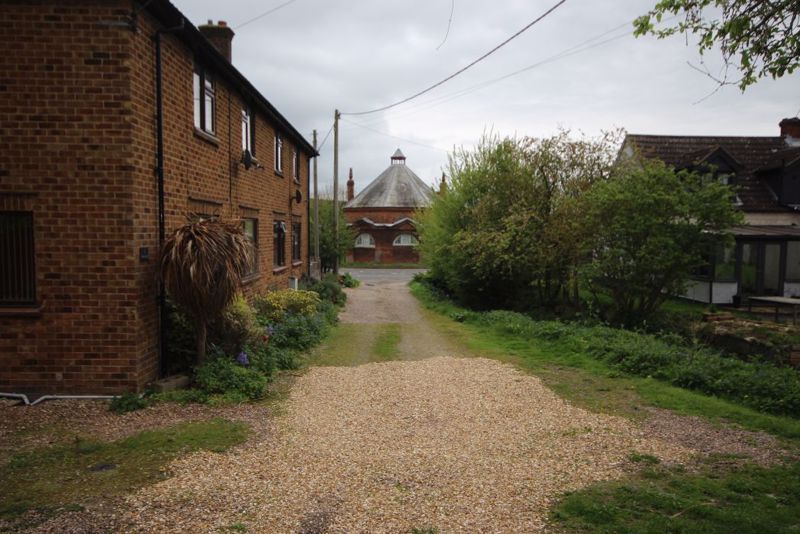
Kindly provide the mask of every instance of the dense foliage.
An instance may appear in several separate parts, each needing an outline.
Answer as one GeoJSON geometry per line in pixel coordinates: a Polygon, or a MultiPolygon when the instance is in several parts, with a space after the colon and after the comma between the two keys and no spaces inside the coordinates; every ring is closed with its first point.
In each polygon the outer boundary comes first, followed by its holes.
{"type": "MultiPolygon", "coordinates": [[[[269,380],[277,369],[286,370],[298,368],[301,363],[300,354],[320,342],[328,327],[336,322],[339,306],[344,303],[344,294],[336,276],[331,275],[320,281],[307,284],[308,290],[285,290],[271,291],[254,297],[251,304],[241,295],[237,295],[211,324],[209,330],[210,356],[205,363],[194,368],[195,390],[159,395],[163,398],[183,402],[238,402],[257,399],[264,395],[269,380]],[[314,291],[315,287],[320,288],[321,293],[314,291]]],[[[179,340],[186,344],[194,327],[191,317],[175,308],[173,312],[171,347],[179,356],[192,348],[179,345],[179,340]]],[[[131,403],[126,398],[125,407],[131,403]]]]}
{"type": "MultiPolygon", "coordinates": [[[[323,273],[332,271],[337,260],[340,264],[344,261],[347,250],[352,247],[355,236],[352,229],[347,227],[346,221],[343,210],[343,203],[339,202],[339,234],[337,240],[334,225],[334,213],[333,200],[319,200],[320,264],[323,273]]],[[[315,227],[312,222],[312,234],[315,227]]]]}
{"type": "Polygon", "coordinates": [[[664,38],[678,33],[695,35],[699,38],[698,47],[701,54],[716,47],[721,50],[726,69],[725,76],[721,79],[715,78],[720,84],[735,83],[743,90],[765,76],[779,78],[796,70],[800,65],[800,4],[795,0],[660,0],[649,13],[636,19],[634,23],[636,36],[651,34],[664,38]],[[732,65],[741,72],[741,78],[733,82],[728,82],[727,69],[732,65]],[[663,17],[670,15],[684,17],[674,25],[658,26],[663,22],[670,20],[663,17]]]}
{"type": "Polygon", "coordinates": [[[580,267],[588,288],[597,293],[608,295],[612,301],[610,320],[618,324],[633,325],[651,316],[669,295],[681,294],[693,269],[708,261],[707,254],[716,242],[724,242],[726,230],[740,220],[740,215],[733,207],[731,191],[728,186],[693,173],[673,171],[660,162],[649,161],[618,165],[610,179],[597,184],[583,198],[581,218],[586,226],[583,245],[588,259],[580,267]]]}
{"type": "Polygon", "coordinates": [[[611,134],[596,140],[572,140],[566,131],[546,139],[485,137],[474,151],[458,150],[450,158],[451,183],[447,194],[438,196],[431,207],[420,215],[421,252],[436,282],[463,302],[480,307],[526,307],[532,305],[552,305],[565,296],[580,252],[578,200],[593,183],[607,177],[616,152],[611,134]]]}
{"type": "Polygon", "coordinates": [[[203,363],[206,353],[208,323],[217,317],[234,298],[251,263],[251,252],[250,245],[239,224],[212,218],[191,221],[174,231],[165,241],[161,251],[160,264],[160,277],[168,295],[193,317],[196,330],[196,357],[198,363],[203,363]]]}
{"type": "Polygon", "coordinates": [[[715,240],[724,241],[726,229],[738,220],[729,187],[710,177],[681,172],[636,158],[615,161],[618,146],[612,134],[596,140],[573,140],[564,132],[554,137],[540,140],[486,137],[474,151],[457,151],[451,158],[451,185],[447,194],[438,196],[431,207],[420,214],[421,251],[436,285],[462,303],[480,309],[506,308],[519,310],[544,309],[555,311],[578,306],[581,287],[611,296],[608,320],[627,325],[647,321],[667,296],[680,290],[715,240]]]}

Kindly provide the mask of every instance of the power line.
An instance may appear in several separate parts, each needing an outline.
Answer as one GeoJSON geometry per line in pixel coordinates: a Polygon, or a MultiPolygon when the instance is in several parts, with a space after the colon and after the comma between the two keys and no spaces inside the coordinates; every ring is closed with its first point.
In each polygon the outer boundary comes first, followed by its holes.
{"type": "MultiPolygon", "coordinates": [[[[558,53],[527,66],[496,78],[484,81],[469,87],[444,95],[420,103],[400,115],[390,116],[392,118],[400,118],[412,115],[422,111],[428,110],[486,87],[541,66],[576,54],[584,52],[614,41],[630,36],[630,33],[615,36],[590,45],[589,44],[605,36],[615,32],[631,23],[627,22],[616,27],[606,31],[558,53]]],[[[385,116],[371,124],[383,121],[385,116]]]]}
{"type": "Polygon", "coordinates": [[[389,109],[410,101],[440,86],[459,75],[488,57],[546,17],[566,2],[566,0],[560,0],[544,13],[507,39],[483,55],[444,79],[425,89],[411,96],[392,104],[371,110],[358,112],[342,112],[341,115],[348,115],[352,116],[369,114],[389,109]]]}
{"type": "Polygon", "coordinates": [[[285,7],[297,1],[298,0],[289,0],[258,15],[242,23],[234,28],[237,30],[268,15],[285,7]]]}
{"type": "Polygon", "coordinates": [[[342,121],[350,124],[370,131],[381,135],[412,144],[447,153],[448,151],[435,146],[422,143],[390,134],[350,120],[342,118],[342,121]]]}
{"type": "Polygon", "coordinates": [[[442,41],[436,48],[437,51],[442,47],[448,38],[451,27],[454,11],[455,4],[455,0],[451,0],[451,9],[450,13],[447,27],[445,35],[442,41]]]}
{"type": "Polygon", "coordinates": [[[332,131],[334,126],[332,124],[322,141],[319,147],[317,147],[317,151],[319,152],[325,144],[332,131]]]}

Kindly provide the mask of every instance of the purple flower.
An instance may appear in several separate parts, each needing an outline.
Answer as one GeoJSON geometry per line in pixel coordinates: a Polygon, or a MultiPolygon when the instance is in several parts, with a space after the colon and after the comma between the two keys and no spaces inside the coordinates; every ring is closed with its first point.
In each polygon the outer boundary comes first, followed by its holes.
{"type": "Polygon", "coordinates": [[[237,356],[236,361],[240,364],[244,366],[245,366],[249,365],[249,361],[248,356],[245,351],[241,351],[237,356]]]}
{"type": "Polygon", "coordinates": [[[274,333],[274,329],[272,325],[267,325],[265,328],[265,333],[267,337],[271,337],[273,334],[274,333]]]}

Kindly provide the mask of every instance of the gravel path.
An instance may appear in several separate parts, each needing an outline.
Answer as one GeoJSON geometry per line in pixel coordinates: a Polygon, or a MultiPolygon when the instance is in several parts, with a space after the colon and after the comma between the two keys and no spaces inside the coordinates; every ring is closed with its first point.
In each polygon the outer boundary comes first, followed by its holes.
{"type": "Polygon", "coordinates": [[[439,357],[420,361],[369,364],[354,368],[329,367],[312,369],[294,384],[285,416],[279,420],[275,440],[230,455],[195,454],[173,464],[175,477],[146,489],[129,499],[130,517],[140,531],[205,532],[239,522],[256,532],[408,532],[411,528],[433,526],[441,532],[529,532],[543,529],[549,504],[560,492],[624,474],[628,456],[634,452],[654,455],[667,462],[685,461],[689,451],[651,438],[624,419],[591,413],[571,406],[544,387],[540,380],[491,359],[439,357]]]}
{"type": "Polygon", "coordinates": [[[206,532],[240,523],[253,532],[408,532],[413,528],[435,527],[441,532],[528,532],[542,530],[550,503],[563,491],[624,475],[630,453],[653,454],[668,463],[687,461],[689,449],[652,438],[626,419],[587,412],[563,401],[537,379],[507,365],[483,358],[458,358],[452,343],[426,324],[404,281],[390,278],[385,281],[373,280],[352,291],[341,321],[359,324],[384,322],[404,324],[400,347],[405,359],[416,360],[420,352],[429,359],[368,364],[357,367],[314,367],[296,381],[272,439],[229,455],[198,453],[173,464],[174,477],[129,498],[127,519],[134,530],[168,532],[206,532]]]}

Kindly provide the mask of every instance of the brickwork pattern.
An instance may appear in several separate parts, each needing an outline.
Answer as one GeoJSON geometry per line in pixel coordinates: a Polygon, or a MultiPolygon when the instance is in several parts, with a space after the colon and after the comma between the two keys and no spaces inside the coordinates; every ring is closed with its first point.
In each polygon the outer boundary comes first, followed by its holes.
{"type": "MultiPolygon", "coordinates": [[[[110,394],[140,390],[158,376],[158,322],[156,265],[158,253],[155,106],[155,67],[153,35],[159,24],[144,12],[138,16],[138,32],[107,22],[124,20],[130,12],[130,1],[85,1],[61,5],[54,2],[3,2],[0,6],[0,44],[15,53],[0,55],[0,210],[26,210],[34,213],[37,296],[42,311],[34,317],[13,317],[0,311],[0,390],[40,393],[87,393],[110,394]],[[140,259],[140,249],[149,251],[149,259],[140,259]]],[[[241,162],[241,97],[221,79],[217,79],[216,140],[196,134],[193,122],[192,84],[193,54],[172,34],[163,37],[166,233],[183,223],[192,211],[232,218],[254,217],[258,222],[260,272],[249,280],[244,290],[249,294],[288,284],[288,277],[301,277],[307,266],[307,199],[308,155],[302,155],[299,182],[291,176],[292,143],[284,138],[284,176],[274,173],[273,148],[275,130],[260,113],[256,117],[256,156],[261,166],[246,171],[241,162]],[[277,219],[287,222],[286,267],[273,273],[272,222],[277,219]],[[291,265],[291,221],[302,222],[302,263],[291,265]],[[288,200],[299,189],[304,199],[299,205],[288,200]]]]}

